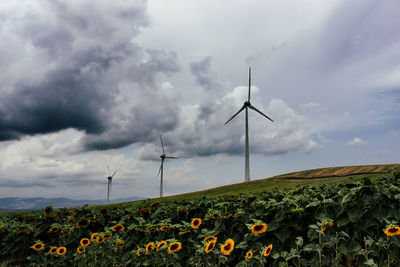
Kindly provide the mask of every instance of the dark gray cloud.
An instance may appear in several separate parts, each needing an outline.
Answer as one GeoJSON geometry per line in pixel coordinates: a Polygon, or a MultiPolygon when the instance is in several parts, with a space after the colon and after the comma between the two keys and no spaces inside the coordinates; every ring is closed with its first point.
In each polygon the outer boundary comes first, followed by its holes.
{"type": "Polygon", "coordinates": [[[212,58],[210,56],[206,56],[201,59],[196,61],[191,62],[190,67],[191,72],[195,77],[196,82],[200,85],[206,90],[217,89],[219,86],[217,81],[217,77],[216,73],[212,71],[210,67],[212,58]]]}
{"type": "Polygon", "coordinates": [[[0,48],[0,54],[5,55],[15,44],[20,50],[20,55],[16,54],[5,58],[0,64],[0,69],[6,69],[6,66],[13,66],[13,72],[3,76],[0,85],[0,141],[17,139],[25,135],[45,134],[71,128],[83,131],[87,134],[82,143],[83,147],[90,150],[98,150],[118,148],[156,136],[157,131],[173,129],[177,115],[172,108],[174,103],[165,100],[156,83],[158,75],[170,76],[179,70],[176,53],[157,49],[145,49],[132,42],[142,28],[149,24],[145,1],[107,1],[97,1],[95,5],[90,1],[50,1],[32,2],[26,7],[15,4],[10,6],[8,11],[16,16],[3,17],[4,23],[10,31],[0,34],[1,39],[6,40],[0,48]]]}
{"type": "Polygon", "coordinates": [[[0,122],[0,128],[5,140],[15,138],[12,134],[7,136],[6,132],[15,133],[19,135],[27,135],[40,134],[54,132],[71,127],[91,133],[99,133],[105,130],[105,126],[102,118],[107,116],[101,113],[101,108],[112,106],[112,95],[96,90],[99,86],[98,81],[89,79],[81,74],[76,70],[58,70],[53,73],[48,73],[49,78],[39,84],[33,85],[23,84],[3,98],[3,103],[0,110],[1,121],[0,122]]]}

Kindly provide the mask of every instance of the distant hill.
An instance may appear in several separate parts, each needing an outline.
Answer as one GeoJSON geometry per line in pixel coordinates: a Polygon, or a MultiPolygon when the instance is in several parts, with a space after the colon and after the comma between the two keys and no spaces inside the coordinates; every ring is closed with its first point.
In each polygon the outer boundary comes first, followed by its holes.
{"type": "MultiPolygon", "coordinates": [[[[106,204],[106,200],[76,200],[65,198],[0,198],[0,211],[6,212],[11,211],[18,211],[33,210],[42,209],[47,206],[51,206],[54,208],[61,208],[68,207],[66,208],[77,207],[81,207],[85,205],[93,205],[106,204]]],[[[118,203],[123,202],[134,201],[142,199],[138,197],[132,197],[130,198],[122,198],[112,199],[109,203],[118,203]]]]}

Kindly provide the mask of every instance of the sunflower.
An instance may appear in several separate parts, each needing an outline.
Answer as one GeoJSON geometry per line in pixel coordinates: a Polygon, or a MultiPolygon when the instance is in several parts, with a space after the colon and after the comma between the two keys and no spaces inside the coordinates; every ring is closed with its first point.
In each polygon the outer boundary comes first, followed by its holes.
{"type": "Polygon", "coordinates": [[[325,226],[320,229],[320,233],[324,233],[326,230],[326,226],[325,226]]]}
{"type": "Polygon", "coordinates": [[[87,238],[83,238],[82,240],[81,238],[80,244],[82,247],[86,247],[90,244],[90,240],[87,238]]]}
{"type": "Polygon", "coordinates": [[[217,241],[217,237],[211,236],[207,236],[209,237],[204,238],[203,242],[207,243],[213,241],[217,241]]]}
{"type": "Polygon", "coordinates": [[[194,218],[191,223],[191,227],[194,229],[198,229],[200,227],[201,223],[202,222],[200,218],[194,218]]]}
{"type": "Polygon", "coordinates": [[[104,216],[106,216],[108,213],[108,209],[106,208],[102,208],[101,210],[100,208],[100,213],[104,216]]]}
{"type": "Polygon", "coordinates": [[[124,246],[124,241],[118,241],[120,242],[116,242],[115,246],[119,248],[123,248],[124,246]]]}
{"type": "Polygon", "coordinates": [[[330,221],[327,226],[329,228],[331,228],[333,226],[333,222],[331,221],[330,221]]]}
{"type": "Polygon", "coordinates": [[[178,216],[182,217],[186,217],[190,214],[189,213],[188,211],[184,209],[180,209],[178,212],[178,216]]]}
{"type": "Polygon", "coordinates": [[[139,212],[143,215],[147,215],[151,212],[150,211],[149,209],[141,208],[140,207],[139,212]]]}
{"type": "Polygon", "coordinates": [[[112,234],[110,233],[105,233],[101,236],[105,239],[104,240],[110,239],[112,236],[112,234]]]}
{"type": "Polygon", "coordinates": [[[90,221],[90,220],[87,219],[83,217],[84,218],[81,218],[77,221],[76,226],[76,228],[85,228],[89,225],[90,221]]]}
{"type": "Polygon", "coordinates": [[[234,247],[234,242],[233,240],[229,238],[229,240],[228,238],[223,246],[221,246],[221,251],[224,255],[228,255],[233,251],[234,247]]]}
{"type": "Polygon", "coordinates": [[[252,233],[255,235],[261,234],[264,233],[267,229],[267,224],[263,223],[256,223],[258,224],[254,224],[251,228],[252,233]]]}
{"type": "Polygon", "coordinates": [[[49,214],[50,213],[54,211],[52,210],[54,210],[52,206],[48,206],[44,208],[44,212],[45,214],[49,214]]]}
{"type": "Polygon", "coordinates": [[[120,224],[115,225],[113,228],[112,226],[112,231],[115,232],[120,231],[118,232],[124,231],[124,226],[120,224]]]}
{"type": "Polygon", "coordinates": [[[44,248],[44,244],[42,243],[35,243],[32,247],[34,250],[39,251],[43,249],[44,248]]]}
{"type": "Polygon", "coordinates": [[[153,232],[157,230],[158,229],[154,226],[151,226],[147,228],[146,231],[149,232],[153,232]]]}
{"type": "Polygon", "coordinates": [[[68,234],[69,233],[69,229],[62,229],[61,232],[63,234],[68,234]]]}
{"type": "Polygon", "coordinates": [[[269,256],[272,250],[273,245],[271,243],[270,245],[266,247],[263,253],[264,256],[267,257],[269,256]]]}
{"type": "Polygon", "coordinates": [[[68,223],[70,223],[74,222],[74,216],[69,216],[67,220],[68,223]]]}
{"type": "Polygon", "coordinates": [[[182,244],[179,242],[175,242],[173,243],[172,243],[169,245],[168,250],[169,254],[170,254],[174,253],[178,251],[182,248],[182,244]]]}
{"type": "Polygon", "coordinates": [[[171,229],[171,226],[169,225],[164,225],[160,227],[160,230],[163,231],[167,231],[171,229]]]}
{"type": "Polygon", "coordinates": [[[392,225],[388,227],[387,227],[385,231],[385,234],[388,236],[392,236],[399,235],[400,233],[400,227],[392,225]]]}
{"type": "Polygon", "coordinates": [[[74,215],[75,211],[74,213],[74,210],[70,210],[69,213],[70,215],[74,215]]]}
{"type": "Polygon", "coordinates": [[[162,247],[166,246],[167,244],[167,242],[166,241],[162,241],[158,243],[156,249],[157,247],[157,251],[160,251],[162,247]]]}
{"type": "Polygon", "coordinates": [[[103,236],[96,236],[96,242],[99,244],[103,243],[105,240],[103,236]]]}
{"type": "Polygon", "coordinates": [[[95,238],[100,234],[96,233],[92,233],[91,237],[91,241],[93,242],[97,239],[95,238]]]}
{"type": "Polygon", "coordinates": [[[49,251],[50,254],[53,255],[54,255],[55,252],[56,254],[57,248],[58,247],[52,247],[49,251]]]}
{"type": "Polygon", "coordinates": [[[154,250],[155,243],[153,242],[149,242],[146,246],[146,253],[147,253],[152,250],[154,250]]]}
{"type": "Polygon", "coordinates": [[[246,258],[249,259],[251,259],[253,256],[253,252],[252,251],[248,251],[246,254],[246,258]]]}
{"type": "Polygon", "coordinates": [[[77,249],[77,253],[79,254],[83,254],[81,253],[85,252],[85,247],[78,247],[77,249]]]}
{"type": "Polygon", "coordinates": [[[49,231],[55,233],[59,230],[58,226],[54,226],[50,228],[49,231]]]}
{"type": "Polygon", "coordinates": [[[216,243],[216,239],[214,239],[210,241],[206,244],[205,248],[205,252],[208,253],[212,251],[215,247],[216,243]]]}
{"type": "Polygon", "coordinates": [[[143,226],[138,226],[140,227],[135,227],[135,231],[144,231],[147,229],[143,226]]]}
{"type": "Polygon", "coordinates": [[[60,247],[55,251],[57,251],[57,255],[64,255],[65,254],[67,250],[66,247],[60,247]]]}
{"type": "Polygon", "coordinates": [[[154,208],[158,206],[160,203],[158,202],[154,202],[149,205],[153,208],[154,206],[154,208]]]}
{"type": "Polygon", "coordinates": [[[138,249],[136,255],[139,257],[143,255],[143,251],[139,250],[138,249]]]}
{"type": "Polygon", "coordinates": [[[191,232],[190,230],[186,231],[179,232],[179,235],[183,235],[187,234],[191,232]]]}

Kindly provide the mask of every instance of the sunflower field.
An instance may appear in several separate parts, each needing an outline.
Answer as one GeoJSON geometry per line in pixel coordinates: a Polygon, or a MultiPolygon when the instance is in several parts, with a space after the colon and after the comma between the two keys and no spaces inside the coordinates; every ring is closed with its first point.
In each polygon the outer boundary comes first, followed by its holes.
{"type": "Polygon", "coordinates": [[[67,264],[74,266],[296,266],[400,266],[400,190],[399,169],[390,174],[373,181],[366,178],[360,182],[341,184],[330,184],[317,187],[309,186],[296,187],[286,190],[269,191],[253,194],[175,201],[168,200],[159,202],[148,200],[136,203],[105,206],[55,210],[50,206],[41,211],[0,214],[0,266],[59,266],[67,264]]]}

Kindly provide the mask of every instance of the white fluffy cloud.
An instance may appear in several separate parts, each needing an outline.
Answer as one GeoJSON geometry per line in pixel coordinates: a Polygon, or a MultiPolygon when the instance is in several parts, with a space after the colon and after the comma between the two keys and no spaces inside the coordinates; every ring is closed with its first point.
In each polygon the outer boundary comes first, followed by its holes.
{"type": "Polygon", "coordinates": [[[369,142],[365,141],[358,137],[353,138],[355,139],[349,140],[349,141],[345,143],[345,145],[352,146],[364,144],[368,143],[369,142]]]}

